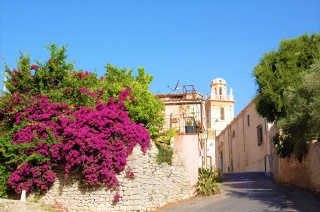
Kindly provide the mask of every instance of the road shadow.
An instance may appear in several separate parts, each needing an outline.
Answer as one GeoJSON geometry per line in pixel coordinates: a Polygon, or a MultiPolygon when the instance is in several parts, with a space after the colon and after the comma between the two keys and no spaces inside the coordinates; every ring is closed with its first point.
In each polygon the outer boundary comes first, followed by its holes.
{"type": "Polygon", "coordinates": [[[268,206],[272,211],[299,211],[303,212],[316,211],[320,211],[320,197],[313,193],[306,190],[288,185],[280,184],[274,181],[269,173],[253,173],[232,173],[224,174],[224,181],[221,185],[221,188],[225,191],[225,195],[230,197],[244,199],[256,200],[263,204],[268,206]]]}

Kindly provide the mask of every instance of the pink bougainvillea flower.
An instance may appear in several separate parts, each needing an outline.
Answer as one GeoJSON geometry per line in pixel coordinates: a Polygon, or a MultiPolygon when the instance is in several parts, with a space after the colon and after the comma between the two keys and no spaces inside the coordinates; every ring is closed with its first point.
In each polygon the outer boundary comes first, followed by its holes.
{"type": "Polygon", "coordinates": [[[83,92],[87,93],[89,91],[87,89],[83,88],[79,88],[78,90],[79,92],[83,92]]]}
{"type": "Polygon", "coordinates": [[[101,80],[105,79],[105,76],[101,76],[100,79],[103,79],[101,80]]]}
{"type": "Polygon", "coordinates": [[[85,72],[85,76],[90,75],[92,73],[87,71],[85,72]]]}
{"type": "Polygon", "coordinates": [[[130,179],[134,179],[135,177],[133,172],[131,171],[127,171],[126,173],[126,177],[130,179]]]}
{"type": "Polygon", "coordinates": [[[114,196],[114,202],[119,202],[119,201],[121,197],[118,193],[114,196]]]}
{"type": "Polygon", "coordinates": [[[12,72],[14,74],[18,74],[19,72],[15,69],[13,69],[12,72]]]}
{"type": "MultiPolygon", "coordinates": [[[[145,153],[150,143],[148,131],[141,125],[137,124],[130,120],[123,101],[129,96],[130,88],[128,88],[120,93],[116,104],[111,97],[107,103],[97,103],[91,108],[89,107],[79,106],[75,103],[73,108],[68,104],[52,103],[47,95],[37,95],[28,99],[32,103],[25,107],[23,112],[17,112],[7,120],[13,123],[18,124],[25,122],[31,123],[18,131],[12,135],[12,144],[16,145],[38,143],[35,145],[28,145],[18,153],[26,157],[37,155],[46,160],[41,160],[33,162],[31,160],[23,165],[19,162],[12,162],[9,166],[17,168],[12,173],[8,181],[9,185],[19,193],[24,189],[29,190],[36,188],[44,191],[48,190],[57,176],[53,168],[61,164],[66,174],[71,173],[80,168],[83,176],[87,185],[98,185],[102,183],[115,190],[119,187],[119,182],[117,178],[117,174],[125,169],[127,163],[127,159],[135,146],[139,144],[145,153]]],[[[95,99],[98,94],[79,87],[78,91],[87,94],[89,98],[95,99]]],[[[17,105],[26,105],[18,95],[13,95],[14,100],[17,105]]],[[[114,201],[117,202],[122,198],[118,193],[114,197],[114,201]]],[[[128,172],[128,178],[134,178],[133,172],[128,172]]],[[[99,98],[102,99],[101,95],[103,91],[98,90],[99,98]]],[[[64,92],[68,90],[70,88],[65,88],[64,92]]],[[[6,112],[10,112],[9,107],[6,112]]]]}
{"type": "Polygon", "coordinates": [[[68,87],[64,89],[63,91],[65,94],[71,89],[69,87],[68,87]]]}
{"type": "Polygon", "coordinates": [[[36,65],[32,65],[30,69],[31,70],[35,70],[39,68],[40,67],[36,65]]]}
{"type": "Polygon", "coordinates": [[[78,75],[78,77],[82,80],[84,77],[83,73],[81,72],[79,72],[78,75]]]}
{"type": "Polygon", "coordinates": [[[16,80],[14,83],[14,86],[17,86],[18,84],[18,82],[16,80]]]}

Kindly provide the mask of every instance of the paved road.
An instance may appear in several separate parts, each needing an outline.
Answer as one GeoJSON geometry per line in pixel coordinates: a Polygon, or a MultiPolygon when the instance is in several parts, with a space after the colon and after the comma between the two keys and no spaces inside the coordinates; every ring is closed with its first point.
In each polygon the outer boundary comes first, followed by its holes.
{"type": "Polygon", "coordinates": [[[223,191],[222,194],[209,197],[197,197],[183,203],[174,205],[168,208],[165,208],[158,211],[165,212],[184,212],[186,211],[191,212],[195,211],[206,212],[228,212],[235,211],[239,212],[244,211],[248,212],[259,211],[283,211],[320,212],[320,196],[306,190],[287,185],[284,185],[274,182],[268,173],[229,173],[224,175],[224,181],[220,186],[223,191]]]}

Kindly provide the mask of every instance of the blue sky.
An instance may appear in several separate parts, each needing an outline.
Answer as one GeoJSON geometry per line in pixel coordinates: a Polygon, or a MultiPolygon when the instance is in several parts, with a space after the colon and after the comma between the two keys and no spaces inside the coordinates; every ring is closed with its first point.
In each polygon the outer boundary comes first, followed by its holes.
{"type": "MultiPolygon", "coordinates": [[[[50,42],[68,46],[69,61],[76,61],[75,68],[96,72],[100,76],[105,73],[105,65],[109,63],[120,68],[125,67],[136,70],[140,66],[144,67],[146,72],[155,76],[150,86],[153,94],[172,92],[167,86],[173,87],[180,79],[180,89],[184,85],[194,85],[196,91],[205,95],[210,92],[210,82],[216,78],[222,78],[226,80],[229,88],[232,87],[235,100],[235,116],[251,101],[256,94],[256,86],[251,76],[254,68],[265,53],[278,48],[279,41],[296,37],[306,33],[320,32],[320,1],[297,0],[231,1],[176,0],[150,1],[101,1],[90,0],[48,1],[36,1],[0,0],[0,53],[12,69],[16,66],[16,59],[19,55],[19,50],[30,53],[32,60],[47,61],[50,53],[42,46],[50,42]]],[[[0,60],[0,71],[4,72],[4,64],[0,60]]],[[[4,87],[0,82],[0,89],[4,87]]],[[[1,80],[5,77],[0,75],[1,80]]]]}

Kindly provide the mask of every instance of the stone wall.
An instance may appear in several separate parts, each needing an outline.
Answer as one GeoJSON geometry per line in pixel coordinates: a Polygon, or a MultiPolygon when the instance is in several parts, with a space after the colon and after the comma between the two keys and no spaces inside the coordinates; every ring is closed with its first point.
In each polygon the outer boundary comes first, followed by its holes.
{"type": "Polygon", "coordinates": [[[272,171],[275,178],[283,182],[291,184],[301,187],[308,188],[316,192],[320,192],[320,167],[319,163],[320,159],[320,143],[318,142],[310,144],[308,154],[304,156],[302,161],[300,162],[297,158],[293,156],[284,158],[277,158],[278,162],[274,157],[272,165],[272,171]]]}
{"type": "Polygon", "coordinates": [[[118,179],[120,183],[119,194],[122,196],[119,202],[114,203],[113,198],[116,192],[104,187],[94,187],[82,185],[79,180],[80,175],[72,175],[67,179],[63,179],[63,173],[59,174],[51,189],[39,200],[48,203],[59,202],[71,212],[74,211],[144,211],[151,210],[169,203],[188,198],[192,196],[192,191],[187,169],[181,152],[175,150],[172,167],[165,163],[158,165],[155,160],[158,150],[153,144],[149,149],[145,155],[136,147],[128,159],[128,166],[135,175],[135,179],[129,179],[125,177],[125,171],[118,175],[118,179]]]}

